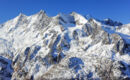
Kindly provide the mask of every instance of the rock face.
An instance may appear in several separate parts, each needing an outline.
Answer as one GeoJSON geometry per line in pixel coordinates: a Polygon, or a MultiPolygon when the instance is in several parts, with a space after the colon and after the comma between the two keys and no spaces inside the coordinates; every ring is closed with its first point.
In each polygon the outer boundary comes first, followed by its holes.
{"type": "Polygon", "coordinates": [[[114,21],[109,18],[102,21],[102,22],[107,25],[114,26],[120,26],[124,25],[120,22],[114,21]]]}
{"type": "Polygon", "coordinates": [[[3,80],[7,80],[11,79],[13,73],[13,69],[11,64],[12,62],[12,61],[8,59],[1,56],[0,57],[0,79],[3,80]]]}
{"type": "Polygon", "coordinates": [[[130,25],[124,25],[112,22],[107,20],[105,23],[101,21],[101,22],[91,17],[89,20],[77,13],[73,12],[70,14],[60,14],[54,17],[48,17],[44,11],[41,11],[36,14],[28,16],[21,14],[15,18],[4,23],[0,25],[0,79],[7,80],[11,80],[9,79],[16,80],[67,80],[75,79],[88,80],[125,80],[130,79],[130,33],[129,35],[130,29],[130,25]]]}

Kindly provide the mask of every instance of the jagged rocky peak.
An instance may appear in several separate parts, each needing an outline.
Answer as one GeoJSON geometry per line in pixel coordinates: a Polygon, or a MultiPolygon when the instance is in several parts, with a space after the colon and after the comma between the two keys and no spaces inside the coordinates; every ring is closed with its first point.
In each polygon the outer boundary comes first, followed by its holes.
{"type": "Polygon", "coordinates": [[[39,29],[39,30],[44,28],[48,26],[51,22],[52,21],[52,17],[48,17],[45,11],[44,10],[40,10],[39,12],[34,15],[30,16],[33,17],[31,18],[36,17],[34,20],[36,21],[32,23],[36,26],[35,28],[36,30],[39,29]]]}
{"type": "Polygon", "coordinates": [[[16,17],[18,19],[16,20],[20,20],[23,19],[27,17],[25,14],[21,13],[16,17]]]}
{"type": "Polygon", "coordinates": [[[75,17],[74,18],[76,22],[77,25],[82,25],[88,22],[88,21],[89,20],[85,19],[86,18],[81,15],[75,12],[72,12],[71,15],[75,17]]]}
{"type": "MultiPolygon", "coordinates": [[[[18,24],[22,24],[27,22],[28,20],[27,21],[28,16],[24,15],[26,14],[20,13],[17,17],[11,20],[12,22],[9,23],[12,24],[13,23],[16,27],[18,24]]],[[[11,24],[11,26],[12,26],[12,25],[11,24]]]]}
{"type": "Polygon", "coordinates": [[[21,13],[17,16],[20,17],[26,17],[26,15],[22,13],[21,13]]]}
{"type": "Polygon", "coordinates": [[[120,22],[111,20],[110,18],[106,18],[108,19],[104,19],[103,22],[104,24],[112,26],[119,26],[124,25],[120,22]]]}
{"type": "Polygon", "coordinates": [[[113,25],[103,23],[94,18],[87,19],[83,16],[75,12],[68,14],[61,13],[56,16],[52,17],[48,17],[45,11],[41,11],[35,14],[30,16],[26,16],[22,14],[15,18],[5,23],[0,28],[0,57],[0,72],[0,80],[3,75],[2,79],[23,80],[59,80],[57,79],[64,80],[70,80],[72,79],[77,80],[81,79],[86,80],[117,80],[130,79],[130,42],[129,25],[125,25],[118,27],[118,25],[113,22],[111,22],[119,28],[112,27],[113,25]]]}
{"type": "Polygon", "coordinates": [[[37,13],[42,14],[47,13],[43,10],[41,10],[37,13]]]}
{"type": "Polygon", "coordinates": [[[45,14],[47,13],[43,10],[41,10],[37,13],[35,14],[38,15],[40,17],[46,16],[49,17],[45,14]]]}

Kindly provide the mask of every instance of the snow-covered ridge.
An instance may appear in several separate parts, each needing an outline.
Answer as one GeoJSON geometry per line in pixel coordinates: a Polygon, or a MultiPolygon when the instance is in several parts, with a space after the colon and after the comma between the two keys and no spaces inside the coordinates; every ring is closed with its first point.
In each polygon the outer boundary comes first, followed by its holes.
{"type": "Polygon", "coordinates": [[[45,12],[46,11],[41,10],[41,11],[31,16],[27,16],[21,13],[15,18],[4,23],[0,25],[0,79],[25,80],[23,79],[45,80],[49,80],[53,79],[55,80],[60,79],[60,80],[64,79],[68,79],[99,80],[109,80],[130,79],[130,24],[123,24],[109,20],[104,21],[106,22],[98,21],[93,18],[87,19],[83,16],[75,12],[68,14],[61,13],[56,16],[52,17],[48,17],[45,12]]]}

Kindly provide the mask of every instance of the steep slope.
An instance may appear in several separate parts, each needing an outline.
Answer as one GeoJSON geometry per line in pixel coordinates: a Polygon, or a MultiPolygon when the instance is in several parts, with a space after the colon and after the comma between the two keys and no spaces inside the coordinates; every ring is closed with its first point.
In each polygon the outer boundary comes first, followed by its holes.
{"type": "MultiPolygon", "coordinates": [[[[10,69],[10,72],[7,72],[11,75],[8,77],[0,77],[1,79],[5,79],[5,78],[14,80],[14,79],[18,80],[35,79],[33,80],[58,79],[60,80],[65,79],[86,79],[109,80],[130,79],[130,33],[129,35],[130,30],[129,25],[116,25],[118,24],[112,25],[105,24],[92,18],[88,20],[84,17],[77,13],[73,12],[70,14],[65,14],[61,13],[54,17],[48,17],[45,12],[41,10],[41,11],[34,15],[28,16],[21,14],[15,18],[5,23],[0,25],[0,55],[2,58],[2,62],[0,59],[0,69],[3,69],[3,65],[3,61],[6,61],[10,67],[4,68],[4,73],[6,74],[6,70],[10,69]],[[8,59],[9,61],[5,60],[8,59]]],[[[5,75],[0,73],[0,76],[7,76],[5,75]]]]}

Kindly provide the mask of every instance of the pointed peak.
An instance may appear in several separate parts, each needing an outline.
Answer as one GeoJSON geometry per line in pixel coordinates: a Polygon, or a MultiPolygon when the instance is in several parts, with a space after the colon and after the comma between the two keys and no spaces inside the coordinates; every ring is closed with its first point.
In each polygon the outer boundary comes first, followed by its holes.
{"type": "Polygon", "coordinates": [[[45,11],[43,10],[41,10],[37,13],[40,14],[45,14],[45,11]]]}
{"type": "Polygon", "coordinates": [[[76,17],[74,18],[79,17],[86,19],[85,18],[85,17],[80,14],[76,12],[71,12],[71,14],[69,15],[76,17]]]}
{"type": "Polygon", "coordinates": [[[17,16],[20,17],[22,17],[27,16],[25,14],[21,13],[17,16]]]}
{"type": "Polygon", "coordinates": [[[81,14],[77,14],[79,13],[72,11],[74,12],[69,13],[72,15],[79,15],[81,14]]]}
{"type": "Polygon", "coordinates": [[[37,13],[33,15],[40,16],[46,15],[47,16],[44,10],[41,10],[37,13]]]}
{"type": "Polygon", "coordinates": [[[75,14],[79,15],[79,14],[75,12],[65,13],[60,12],[57,16],[63,16],[61,15],[68,16],[74,16],[75,14]]]}
{"type": "Polygon", "coordinates": [[[22,13],[21,13],[15,18],[20,19],[26,17],[26,15],[22,13]]]}

